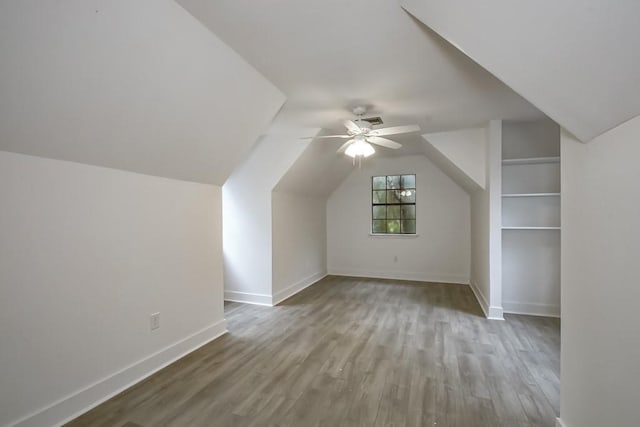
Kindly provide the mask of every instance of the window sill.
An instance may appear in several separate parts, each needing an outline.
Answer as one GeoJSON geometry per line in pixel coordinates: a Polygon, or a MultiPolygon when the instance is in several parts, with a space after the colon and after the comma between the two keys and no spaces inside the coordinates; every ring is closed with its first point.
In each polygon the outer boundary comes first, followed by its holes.
{"type": "Polygon", "coordinates": [[[420,234],[402,234],[380,233],[369,233],[370,238],[371,237],[380,238],[398,238],[405,239],[418,238],[420,234]]]}

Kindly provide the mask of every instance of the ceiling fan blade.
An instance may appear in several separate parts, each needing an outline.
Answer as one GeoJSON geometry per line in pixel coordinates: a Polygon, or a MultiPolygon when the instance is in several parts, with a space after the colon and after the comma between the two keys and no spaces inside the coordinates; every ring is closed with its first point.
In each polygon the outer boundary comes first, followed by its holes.
{"type": "Polygon", "coordinates": [[[350,135],[325,135],[321,136],[318,136],[302,137],[299,139],[321,139],[336,138],[340,138],[344,139],[348,138],[352,138],[352,136],[350,135]]]}
{"type": "Polygon", "coordinates": [[[375,136],[370,136],[366,138],[367,142],[379,145],[387,148],[396,149],[397,149],[403,146],[402,145],[394,141],[388,139],[375,136]]]}
{"type": "Polygon", "coordinates": [[[352,139],[346,142],[338,148],[337,153],[343,153],[346,149],[354,140],[352,139]]]}
{"type": "Polygon", "coordinates": [[[405,126],[400,126],[384,128],[370,131],[367,135],[374,136],[382,136],[398,134],[407,133],[418,132],[421,130],[419,126],[415,125],[407,125],[405,126]]]}
{"type": "Polygon", "coordinates": [[[345,127],[351,132],[356,133],[360,133],[361,129],[356,123],[350,120],[345,120],[344,123],[345,127]]]}

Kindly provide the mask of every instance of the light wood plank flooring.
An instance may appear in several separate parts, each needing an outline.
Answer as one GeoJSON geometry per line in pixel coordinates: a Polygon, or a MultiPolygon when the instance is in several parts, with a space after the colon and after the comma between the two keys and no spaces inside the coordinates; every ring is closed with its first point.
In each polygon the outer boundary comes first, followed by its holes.
{"type": "Polygon", "coordinates": [[[469,286],[338,277],[330,276],[276,307],[264,307],[233,303],[224,304],[229,333],[198,350],[71,422],[70,426],[402,426],[514,427],[554,426],[559,409],[559,319],[508,315],[505,322],[485,320],[469,286]]]}

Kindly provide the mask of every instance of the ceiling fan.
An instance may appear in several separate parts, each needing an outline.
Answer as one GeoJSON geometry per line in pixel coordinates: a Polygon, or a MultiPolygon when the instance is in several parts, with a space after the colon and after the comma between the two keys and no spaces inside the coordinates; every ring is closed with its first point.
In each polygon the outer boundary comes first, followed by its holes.
{"type": "Polygon", "coordinates": [[[329,139],[334,138],[349,139],[337,150],[338,154],[343,152],[347,155],[355,159],[357,157],[367,157],[373,154],[375,150],[371,144],[379,145],[386,148],[395,149],[402,147],[401,144],[383,137],[384,136],[416,132],[420,131],[420,127],[416,125],[411,125],[391,127],[378,129],[372,129],[371,124],[362,118],[366,111],[366,107],[358,106],[353,109],[353,113],[358,117],[355,121],[349,120],[344,121],[344,125],[347,129],[347,135],[330,135],[313,137],[313,139],[329,139]]]}

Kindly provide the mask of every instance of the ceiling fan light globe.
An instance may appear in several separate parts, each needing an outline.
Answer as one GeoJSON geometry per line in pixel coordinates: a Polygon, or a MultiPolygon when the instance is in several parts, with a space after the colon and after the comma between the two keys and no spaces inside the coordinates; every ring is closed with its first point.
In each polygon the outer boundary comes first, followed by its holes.
{"type": "Polygon", "coordinates": [[[368,157],[375,153],[375,149],[368,143],[361,139],[358,139],[346,148],[345,154],[350,157],[354,158],[358,156],[368,157]]]}
{"type": "Polygon", "coordinates": [[[357,153],[357,149],[354,148],[355,143],[353,143],[346,149],[345,154],[348,156],[354,158],[358,155],[357,153]]]}
{"type": "Polygon", "coordinates": [[[365,143],[364,150],[363,154],[365,158],[370,156],[375,153],[375,149],[374,148],[371,144],[365,143]]]}

